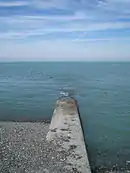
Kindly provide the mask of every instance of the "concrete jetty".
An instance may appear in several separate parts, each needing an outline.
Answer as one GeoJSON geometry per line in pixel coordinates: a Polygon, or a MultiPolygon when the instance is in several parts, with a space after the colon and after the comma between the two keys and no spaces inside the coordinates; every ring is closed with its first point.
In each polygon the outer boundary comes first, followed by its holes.
{"type": "Polygon", "coordinates": [[[78,106],[76,100],[72,98],[68,97],[64,97],[59,99],[56,103],[56,107],[53,114],[52,119],[47,136],[47,142],[52,143],[56,146],[58,146],[57,152],[64,153],[65,156],[63,157],[64,161],[64,172],[68,172],[85,173],[91,173],[87,152],[84,139],[82,128],[80,120],[80,116],[78,110],[78,106]]]}

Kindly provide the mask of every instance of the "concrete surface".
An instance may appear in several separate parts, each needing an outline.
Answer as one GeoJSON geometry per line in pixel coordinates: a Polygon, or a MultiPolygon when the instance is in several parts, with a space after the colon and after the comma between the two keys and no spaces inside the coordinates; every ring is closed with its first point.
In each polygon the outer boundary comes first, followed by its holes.
{"type": "Polygon", "coordinates": [[[81,124],[77,107],[77,104],[75,100],[71,98],[67,97],[58,100],[56,104],[56,107],[54,111],[50,127],[49,126],[49,131],[47,135],[47,142],[52,143],[56,146],[58,146],[58,151],[61,152],[65,152],[69,154],[65,156],[64,164],[65,162],[64,169],[65,171],[69,173],[69,172],[84,173],[91,173],[89,162],[84,140],[81,124]]]}

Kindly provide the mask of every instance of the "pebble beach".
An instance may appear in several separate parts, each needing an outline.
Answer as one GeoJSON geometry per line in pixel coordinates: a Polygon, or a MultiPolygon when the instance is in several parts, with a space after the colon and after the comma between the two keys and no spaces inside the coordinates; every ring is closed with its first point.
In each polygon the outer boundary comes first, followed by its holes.
{"type": "Polygon", "coordinates": [[[0,173],[53,173],[68,172],[68,171],[64,169],[66,157],[67,157],[67,151],[61,151],[63,152],[58,151],[58,146],[53,143],[48,143],[46,139],[46,136],[49,129],[49,123],[39,123],[19,122],[21,123],[13,122],[0,122],[0,173]]]}

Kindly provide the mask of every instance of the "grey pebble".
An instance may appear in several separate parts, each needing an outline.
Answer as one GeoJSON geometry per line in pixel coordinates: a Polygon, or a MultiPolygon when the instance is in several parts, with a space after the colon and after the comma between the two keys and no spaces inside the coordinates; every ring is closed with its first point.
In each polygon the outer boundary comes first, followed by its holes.
{"type": "Polygon", "coordinates": [[[59,144],[53,143],[48,143],[46,140],[46,136],[49,129],[49,123],[35,123],[23,122],[19,123],[15,122],[0,122],[0,173],[54,173],[59,173],[63,172],[65,173],[69,172],[63,167],[66,165],[65,161],[67,156],[70,154],[69,151],[58,151],[60,143],[59,144]]]}

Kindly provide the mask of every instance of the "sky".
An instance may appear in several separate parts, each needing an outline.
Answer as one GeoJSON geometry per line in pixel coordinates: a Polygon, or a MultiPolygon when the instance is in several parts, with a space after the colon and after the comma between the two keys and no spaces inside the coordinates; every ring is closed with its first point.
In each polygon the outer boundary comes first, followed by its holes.
{"type": "Polygon", "coordinates": [[[130,0],[0,0],[0,61],[130,61],[130,0]]]}

